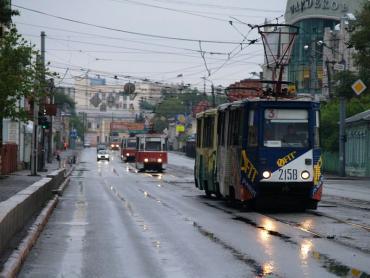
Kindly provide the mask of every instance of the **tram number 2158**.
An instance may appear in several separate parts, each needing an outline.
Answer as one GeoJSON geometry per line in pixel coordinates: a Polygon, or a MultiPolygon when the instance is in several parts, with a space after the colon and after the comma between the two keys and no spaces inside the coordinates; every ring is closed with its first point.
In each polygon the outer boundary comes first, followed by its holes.
{"type": "Polygon", "coordinates": [[[298,178],[298,173],[297,169],[279,169],[279,180],[297,180],[298,178]]]}

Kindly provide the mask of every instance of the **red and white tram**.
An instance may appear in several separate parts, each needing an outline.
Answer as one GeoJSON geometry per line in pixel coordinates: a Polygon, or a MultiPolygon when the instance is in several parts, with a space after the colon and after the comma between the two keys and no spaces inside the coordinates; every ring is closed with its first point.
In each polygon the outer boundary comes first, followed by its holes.
{"type": "Polygon", "coordinates": [[[126,162],[133,162],[135,161],[136,149],[136,138],[134,137],[130,137],[128,138],[124,138],[122,139],[121,148],[121,159],[126,162]]]}
{"type": "Polygon", "coordinates": [[[161,134],[141,134],[136,136],[136,151],[135,162],[136,168],[140,171],[152,170],[155,171],[163,171],[165,168],[168,161],[167,150],[167,139],[165,135],[161,134]]]}

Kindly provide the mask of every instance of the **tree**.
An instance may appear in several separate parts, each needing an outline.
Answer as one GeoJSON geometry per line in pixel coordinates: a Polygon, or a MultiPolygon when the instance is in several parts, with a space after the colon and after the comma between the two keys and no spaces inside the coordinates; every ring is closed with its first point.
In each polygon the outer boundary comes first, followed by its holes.
{"type": "Polygon", "coordinates": [[[370,2],[366,1],[360,13],[356,15],[357,19],[354,24],[354,30],[351,34],[351,36],[348,46],[356,48],[356,53],[354,56],[355,62],[359,69],[359,77],[366,83],[364,84],[369,84],[367,89],[364,93],[369,93],[370,77],[370,2]]]}
{"type": "Polygon", "coordinates": [[[344,96],[347,100],[346,111],[346,116],[350,117],[356,114],[364,111],[370,109],[370,95],[369,91],[370,83],[370,2],[365,3],[361,12],[357,15],[357,19],[353,26],[354,30],[348,43],[348,47],[353,47],[357,50],[355,56],[354,54],[355,64],[359,68],[359,72],[344,71],[337,74],[334,78],[337,84],[334,88],[335,93],[332,101],[322,104],[321,115],[321,131],[322,149],[333,152],[337,152],[339,144],[338,140],[339,126],[338,127],[339,104],[338,97],[344,96]],[[351,88],[352,84],[359,78],[367,84],[368,89],[359,97],[355,95],[351,88]]]}
{"type": "MultiPolygon", "coordinates": [[[[182,114],[184,115],[188,115],[192,114],[194,108],[200,101],[205,100],[211,103],[212,101],[212,97],[199,92],[197,89],[185,88],[182,93],[178,93],[178,91],[168,92],[167,90],[164,94],[164,99],[157,105],[153,111],[155,115],[153,119],[153,126],[154,130],[158,132],[162,132],[164,128],[168,128],[169,119],[174,119],[176,115],[182,114]]],[[[227,100],[225,96],[217,96],[216,101],[216,105],[226,102],[227,100]]]]}
{"type": "Polygon", "coordinates": [[[23,121],[27,120],[27,114],[23,107],[19,107],[19,102],[24,96],[37,101],[42,96],[46,94],[46,83],[43,77],[44,71],[40,63],[35,57],[38,53],[28,42],[19,35],[15,27],[13,25],[8,32],[0,39],[0,147],[2,144],[2,125],[4,117],[23,121]]]}
{"type": "Polygon", "coordinates": [[[54,95],[54,103],[58,106],[65,112],[75,113],[75,103],[73,99],[69,96],[62,92],[57,91],[54,95]]]}
{"type": "Polygon", "coordinates": [[[354,24],[354,30],[351,35],[349,46],[356,48],[357,53],[355,56],[356,63],[363,69],[369,69],[370,67],[370,8],[370,3],[368,2],[364,4],[362,11],[357,15],[357,18],[354,24]]]}
{"type": "MultiPolygon", "coordinates": [[[[19,12],[11,9],[10,1],[8,0],[0,0],[0,25],[4,25],[8,27],[10,27],[11,23],[11,17],[14,15],[19,15],[19,12]]],[[[2,35],[2,31],[0,29],[0,36],[2,35]]]]}

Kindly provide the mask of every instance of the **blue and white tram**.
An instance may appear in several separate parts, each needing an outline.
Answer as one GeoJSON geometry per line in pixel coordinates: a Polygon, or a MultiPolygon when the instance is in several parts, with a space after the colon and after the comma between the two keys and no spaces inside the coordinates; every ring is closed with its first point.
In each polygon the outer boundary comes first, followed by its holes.
{"type": "Polygon", "coordinates": [[[304,208],[316,209],[322,193],[321,156],[319,141],[319,103],[310,101],[283,99],[284,100],[252,99],[223,105],[218,108],[218,116],[217,177],[218,187],[221,195],[232,200],[237,200],[265,206],[278,206],[282,205],[297,206],[304,208]]]}

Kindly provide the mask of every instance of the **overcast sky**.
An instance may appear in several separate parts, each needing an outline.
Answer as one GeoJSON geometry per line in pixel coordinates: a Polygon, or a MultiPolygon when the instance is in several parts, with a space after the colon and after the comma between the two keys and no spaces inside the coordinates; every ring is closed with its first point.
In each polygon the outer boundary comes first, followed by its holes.
{"type": "MultiPolygon", "coordinates": [[[[287,1],[275,0],[245,1],[239,0],[103,0],[13,0],[12,4],[52,15],[121,31],[114,31],[64,20],[16,7],[20,11],[21,15],[13,19],[22,35],[40,47],[40,31],[46,31],[46,59],[50,64],[50,69],[59,72],[65,85],[72,85],[74,76],[84,75],[88,71],[89,77],[99,74],[111,84],[124,83],[128,80],[135,81],[146,78],[154,81],[176,83],[184,82],[202,88],[204,75],[216,85],[226,86],[241,79],[251,77],[251,72],[262,71],[259,65],[263,63],[263,47],[258,44],[242,48],[238,43],[260,38],[256,31],[238,21],[251,24],[262,24],[266,18],[275,22],[278,17],[281,23],[287,1]],[[194,39],[195,41],[176,40],[129,34],[124,31],[178,38],[194,39]],[[207,40],[222,42],[234,42],[236,44],[197,42],[207,40]],[[203,59],[199,51],[201,49],[206,52],[203,59]],[[211,75],[206,71],[206,63],[211,75]]],[[[207,88],[212,83],[207,80],[207,88]]]]}

